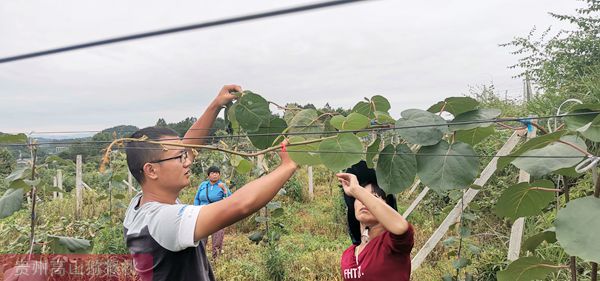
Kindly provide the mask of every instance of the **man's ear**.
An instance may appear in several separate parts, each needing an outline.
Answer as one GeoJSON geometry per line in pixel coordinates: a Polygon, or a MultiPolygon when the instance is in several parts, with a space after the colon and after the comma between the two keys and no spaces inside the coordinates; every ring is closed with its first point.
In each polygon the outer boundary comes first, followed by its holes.
{"type": "Polygon", "coordinates": [[[142,170],[144,174],[148,179],[155,180],[158,178],[157,169],[150,163],[145,163],[142,170]]]}

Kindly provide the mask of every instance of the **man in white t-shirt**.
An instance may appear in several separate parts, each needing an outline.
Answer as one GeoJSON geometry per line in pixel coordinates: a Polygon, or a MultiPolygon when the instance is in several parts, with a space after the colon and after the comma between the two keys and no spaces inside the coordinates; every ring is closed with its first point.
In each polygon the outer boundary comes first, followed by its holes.
{"type": "MultiPolygon", "coordinates": [[[[143,280],[215,280],[214,274],[206,257],[204,246],[200,241],[207,236],[248,216],[266,205],[293,174],[297,167],[286,152],[279,152],[281,165],[267,175],[246,184],[230,197],[206,206],[198,206],[182,204],[177,200],[181,190],[190,184],[191,166],[194,155],[185,148],[169,145],[158,145],[141,142],[128,142],[126,149],[128,166],[132,174],[141,185],[142,191],[131,200],[123,223],[126,244],[134,258],[136,268],[143,280]]],[[[167,128],[149,127],[136,132],[130,137],[137,138],[147,135],[149,139],[188,144],[202,144],[221,108],[236,98],[230,91],[242,92],[238,85],[227,85],[222,88],[220,92],[204,113],[186,133],[183,140],[179,139],[176,132],[167,128]]]]}

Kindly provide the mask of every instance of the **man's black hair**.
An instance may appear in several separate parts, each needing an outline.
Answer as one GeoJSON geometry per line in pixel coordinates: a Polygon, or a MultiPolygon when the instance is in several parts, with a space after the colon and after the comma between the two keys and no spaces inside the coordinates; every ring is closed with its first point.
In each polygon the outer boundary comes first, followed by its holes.
{"type": "MultiPolygon", "coordinates": [[[[163,149],[160,145],[143,142],[128,142],[126,146],[127,163],[130,171],[133,176],[138,182],[140,185],[143,184],[144,180],[143,166],[149,162],[158,160],[162,153],[163,149]]],[[[178,136],[177,132],[169,128],[159,127],[148,127],[137,131],[130,136],[132,138],[139,138],[145,136],[152,140],[157,140],[163,137],[172,137],[178,140],[178,136]]]]}
{"type": "Polygon", "coordinates": [[[215,172],[217,173],[220,173],[220,171],[219,167],[215,166],[210,166],[212,167],[209,167],[207,171],[207,175],[211,175],[209,174],[215,172]]]}
{"type": "MultiPolygon", "coordinates": [[[[361,161],[348,168],[345,172],[356,175],[358,181],[360,186],[364,187],[370,183],[372,187],[372,192],[385,200],[385,202],[395,210],[397,209],[396,199],[393,194],[387,194],[380,188],[378,184],[375,170],[368,168],[365,161],[361,161]]],[[[348,230],[353,244],[358,245],[361,243],[360,223],[356,218],[354,208],[354,204],[355,198],[349,196],[344,193],[344,199],[347,206],[347,212],[348,230]]]]}

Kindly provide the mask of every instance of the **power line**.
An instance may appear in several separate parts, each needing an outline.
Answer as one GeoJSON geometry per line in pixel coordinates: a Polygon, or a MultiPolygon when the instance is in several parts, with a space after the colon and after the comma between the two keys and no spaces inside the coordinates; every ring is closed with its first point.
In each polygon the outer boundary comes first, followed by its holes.
{"type": "Polygon", "coordinates": [[[342,5],[369,0],[338,0],[336,1],[330,1],[300,6],[284,9],[265,12],[212,21],[202,23],[183,26],[142,33],[112,38],[63,47],[41,51],[8,57],[0,58],[0,63],[4,63],[36,57],[71,51],[81,49],[127,41],[181,32],[235,23],[295,13],[342,5]]]}

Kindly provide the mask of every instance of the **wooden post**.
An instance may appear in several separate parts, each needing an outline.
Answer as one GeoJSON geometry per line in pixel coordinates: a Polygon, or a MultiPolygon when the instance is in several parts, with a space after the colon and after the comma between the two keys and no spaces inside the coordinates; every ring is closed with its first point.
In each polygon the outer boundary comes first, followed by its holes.
{"type": "Polygon", "coordinates": [[[76,159],[76,216],[78,219],[81,215],[83,199],[83,191],[82,170],[82,156],[77,154],[76,159]]]}
{"type": "Polygon", "coordinates": [[[403,213],[403,217],[406,218],[407,218],[418,205],[429,191],[429,187],[425,187],[417,197],[411,204],[407,210],[403,213]]]}
{"type": "MultiPolygon", "coordinates": [[[[58,186],[57,182],[57,178],[55,175],[53,178],[53,187],[57,188],[56,187],[58,186]]],[[[54,191],[53,194],[53,200],[56,200],[58,197],[58,192],[54,191]]]]}
{"type": "MultiPolygon", "coordinates": [[[[60,170],[57,170],[57,177],[56,175],[57,181],[57,185],[58,189],[63,190],[63,181],[62,170],[58,169],[60,170]]],[[[58,196],[61,200],[63,198],[63,194],[61,191],[58,196]]]]}
{"type": "Polygon", "coordinates": [[[421,182],[420,179],[417,179],[410,188],[408,194],[407,192],[407,196],[409,196],[416,190],[420,183],[421,182]]]}
{"type": "MultiPolygon", "coordinates": [[[[523,232],[524,228],[525,218],[521,217],[516,219],[511,228],[511,232],[508,251],[507,258],[508,261],[514,261],[519,258],[522,241],[523,232]]],[[[526,172],[520,169],[519,176],[519,183],[524,182],[530,182],[530,175],[526,172]]],[[[535,127],[532,132],[527,132],[527,138],[528,140],[536,136],[535,127]]]]}
{"type": "MultiPolygon", "coordinates": [[[[451,225],[455,223],[457,219],[461,214],[464,208],[468,207],[468,204],[472,201],[479,191],[475,189],[469,188],[461,200],[456,204],[454,208],[436,230],[428,240],[414,257],[411,263],[412,264],[411,271],[415,271],[425,260],[428,255],[439,242],[447,231],[451,225]]],[[[486,183],[495,171],[496,169],[499,156],[504,156],[509,154],[516,146],[520,139],[516,131],[507,141],[501,149],[497,152],[496,156],[492,159],[481,173],[481,177],[475,180],[474,184],[482,187],[486,183]]]]}
{"type": "Polygon", "coordinates": [[[309,196],[310,200],[313,200],[314,196],[314,191],[313,174],[313,168],[312,166],[308,166],[308,178],[309,192],[309,196]]]}

